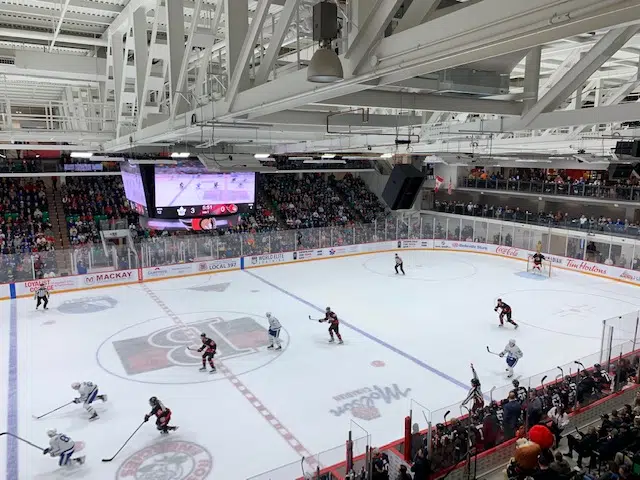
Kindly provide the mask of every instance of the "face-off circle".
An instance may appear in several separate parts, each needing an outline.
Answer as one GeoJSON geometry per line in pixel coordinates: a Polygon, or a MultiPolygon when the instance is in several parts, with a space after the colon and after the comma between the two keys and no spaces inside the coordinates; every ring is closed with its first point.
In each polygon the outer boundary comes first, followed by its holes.
{"type": "Polygon", "coordinates": [[[183,441],[173,441],[169,440],[154,444],[135,453],[125,460],[116,473],[115,480],[205,480],[213,470],[213,459],[210,453],[203,447],[195,443],[183,441]]]}
{"type": "Polygon", "coordinates": [[[280,351],[268,350],[269,341],[267,321],[260,315],[235,311],[206,311],[180,314],[181,323],[177,324],[165,316],[146,320],[124,328],[103,341],[96,353],[96,359],[99,366],[109,374],[125,380],[150,384],[188,384],[209,382],[227,379],[221,370],[214,374],[198,371],[202,364],[202,354],[196,351],[201,345],[200,334],[204,333],[216,342],[217,348],[214,362],[222,362],[226,368],[237,377],[263,367],[274,361],[285,351],[289,341],[289,335],[283,327],[280,337],[284,349],[280,351]]]}

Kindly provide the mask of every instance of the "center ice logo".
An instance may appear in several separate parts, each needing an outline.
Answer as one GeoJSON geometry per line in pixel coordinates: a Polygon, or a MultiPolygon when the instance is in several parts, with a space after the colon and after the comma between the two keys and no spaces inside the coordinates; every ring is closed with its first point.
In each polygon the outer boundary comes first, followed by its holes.
{"type": "Polygon", "coordinates": [[[192,442],[178,441],[168,441],[158,443],[143,449],[133,454],[121,465],[116,474],[115,480],[205,480],[212,471],[213,461],[211,454],[203,447],[192,442]]]}
{"type": "Polygon", "coordinates": [[[176,366],[193,366],[201,364],[201,353],[187,350],[187,346],[200,347],[199,333],[205,333],[217,343],[217,352],[216,359],[222,360],[256,353],[259,349],[268,345],[268,337],[266,329],[259,324],[252,318],[247,316],[228,320],[218,317],[212,318],[189,324],[185,327],[170,327],[152,333],[146,336],[113,341],[114,348],[118,355],[127,375],[132,376],[176,366]]]}
{"type": "Polygon", "coordinates": [[[409,388],[402,390],[396,383],[390,386],[382,387],[376,385],[341,394],[333,397],[337,402],[343,402],[335,409],[331,409],[329,412],[335,416],[340,416],[346,412],[350,411],[353,417],[368,421],[381,417],[381,413],[375,402],[381,400],[388,404],[407,397],[412,390],[409,388]]]}

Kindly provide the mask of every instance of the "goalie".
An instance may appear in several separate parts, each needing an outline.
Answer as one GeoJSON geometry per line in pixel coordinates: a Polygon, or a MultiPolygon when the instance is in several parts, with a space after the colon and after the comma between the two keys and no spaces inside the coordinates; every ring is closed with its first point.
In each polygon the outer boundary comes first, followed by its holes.
{"type": "Polygon", "coordinates": [[[544,259],[545,261],[545,256],[541,253],[540,252],[536,252],[532,257],[533,262],[532,271],[536,271],[540,273],[542,273],[542,266],[544,259]]]}

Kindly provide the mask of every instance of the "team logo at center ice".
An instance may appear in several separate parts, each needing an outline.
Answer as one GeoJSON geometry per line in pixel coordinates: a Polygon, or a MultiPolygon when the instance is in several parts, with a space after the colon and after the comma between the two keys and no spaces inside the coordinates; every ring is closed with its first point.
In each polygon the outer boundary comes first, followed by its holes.
{"type": "Polygon", "coordinates": [[[252,318],[246,316],[227,320],[220,317],[215,317],[188,324],[184,327],[175,326],[156,331],[143,337],[129,338],[112,341],[126,374],[132,376],[177,366],[193,366],[201,364],[201,354],[186,348],[196,348],[200,346],[199,333],[205,333],[217,343],[216,360],[227,360],[232,358],[256,353],[259,349],[268,345],[268,337],[266,329],[252,318]]]}
{"type": "Polygon", "coordinates": [[[368,421],[381,417],[381,413],[375,403],[382,401],[386,404],[390,404],[396,401],[407,397],[412,390],[409,388],[403,390],[396,384],[383,387],[376,385],[344,393],[333,397],[340,405],[336,408],[329,411],[335,416],[340,416],[350,411],[352,416],[359,419],[368,421]]]}
{"type": "Polygon", "coordinates": [[[131,455],[120,467],[116,473],[116,480],[205,480],[212,471],[213,461],[211,454],[201,446],[191,442],[179,441],[167,441],[152,445],[131,455]]]}

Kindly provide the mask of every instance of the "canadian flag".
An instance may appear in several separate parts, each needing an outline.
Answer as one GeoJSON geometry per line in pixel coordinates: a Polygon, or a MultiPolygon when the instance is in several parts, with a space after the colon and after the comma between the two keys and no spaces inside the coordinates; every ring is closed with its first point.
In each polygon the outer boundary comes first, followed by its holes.
{"type": "Polygon", "coordinates": [[[441,185],[443,184],[444,180],[442,177],[438,176],[436,176],[435,179],[435,185],[434,192],[438,192],[441,185]]]}

